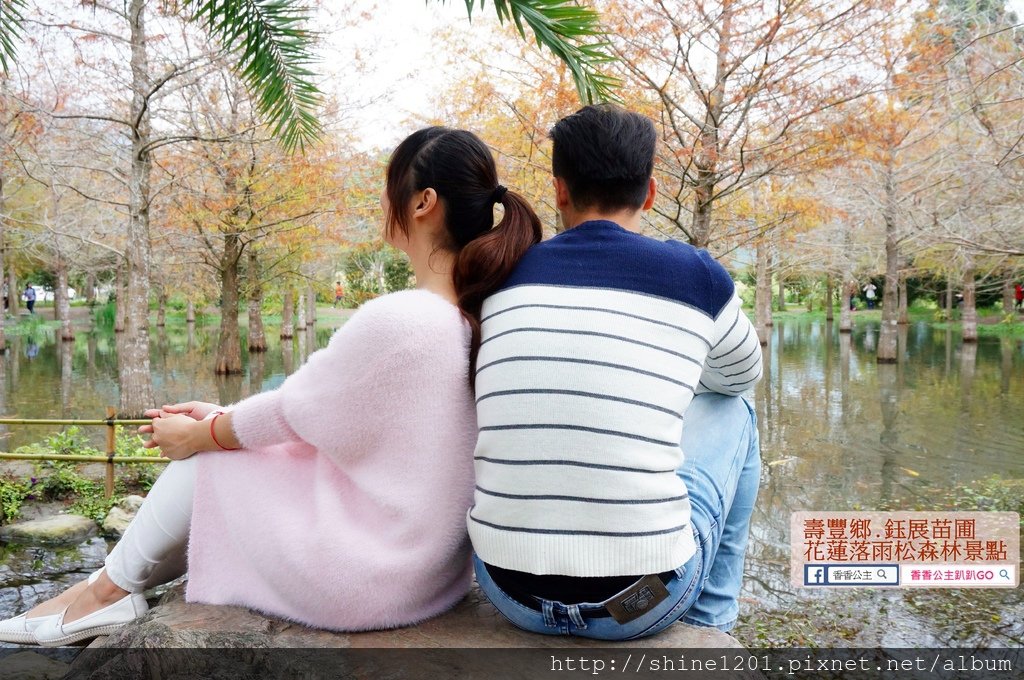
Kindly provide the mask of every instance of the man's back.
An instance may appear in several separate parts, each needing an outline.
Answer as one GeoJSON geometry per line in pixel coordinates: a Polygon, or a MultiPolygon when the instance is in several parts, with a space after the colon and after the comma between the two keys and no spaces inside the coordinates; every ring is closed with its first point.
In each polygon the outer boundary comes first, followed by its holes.
{"type": "Polygon", "coordinates": [[[485,563],[530,573],[587,576],[656,573],[673,569],[687,560],[694,550],[686,486],[676,474],[683,456],[679,446],[683,416],[696,391],[743,393],[761,376],[759,343],[740,307],[729,275],[707,253],[677,242],[659,242],[628,231],[609,221],[591,220],[531,249],[504,287],[485,302],[476,381],[480,435],[476,452],[477,493],[468,524],[475,548],[485,563]]]}

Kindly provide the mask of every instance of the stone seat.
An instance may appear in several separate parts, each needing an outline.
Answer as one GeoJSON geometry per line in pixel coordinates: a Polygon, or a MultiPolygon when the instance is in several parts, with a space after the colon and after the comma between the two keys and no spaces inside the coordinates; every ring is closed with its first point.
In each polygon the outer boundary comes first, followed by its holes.
{"type": "MultiPolygon", "coordinates": [[[[470,593],[450,612],[414,626],[391,630],[354,633],[336,633],[308,628],[301,625],[273,618],[245,608],[188,603],[184,602],[182,586],[171,589],[147,615],[114,635],[95,641],[93,647],[296,647],[319,648],[502,648],[591,647],[606,648],[615,643],[570,637],[539,635],[519,630],[506,621],[474,585],[470,593]]],[[[734,638],[715,629],[697,627],[679,623],[656,636],[628,643],[630,647],[709,648],[743,648],[734,638]]]]}
{"type": "MultiPolygon", "coordinates": [[[[109,680],[140,677],[181,678],[297,678],[433,680],[437,678],[504,680],[566,677],[562,671],[582,671],[581,665],[601,661],[604,671],[622,671],[623,664],[649,658],[717,660],[746,652],[734,638],[717,630],[676,624],[656,636],[632,642],[614,643],[566,637],[537,635],[521,631],[506,622],[474,585],[468,596],[449,613],[414,626],[395,630],[354,633],[332,633],[269,617],[245,608],[185,603],[182,584],[169,589],[145,616],[111,636],[96,639],[68,665],[30,650],[0,660],[0,676],[7,678],[66,678],[72,680],[109,680]]],[[[755,672],[731,673],[728,678],[763,678],[755,672]]]]}

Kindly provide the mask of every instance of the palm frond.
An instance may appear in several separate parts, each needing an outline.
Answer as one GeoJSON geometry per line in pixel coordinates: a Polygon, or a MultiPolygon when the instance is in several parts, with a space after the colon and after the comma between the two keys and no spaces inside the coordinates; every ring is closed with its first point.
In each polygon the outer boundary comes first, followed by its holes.
{"type": "MultiPolygon", "coordinates": [[[[319,136],[322,129],[315,113],[321,101],[321,93],[313,82],[312,57],[313,32],[307,29],[310,11],[303,0],[184,0],[183,4],[193,10],[194,19],[204,24],[226,49],[237,54],[239,71],[256,100],[258,111],[271,125],[286,147],[301,149],[319,136]]],[[[569,67],[581,100],[588,103],[616,98],[614,92],[618,80],[601,72],[601,66],[613,60],[599,28],[597,13],[570,0],[493,0],[500,22],[512,21],[525,40],[527,26],[531,29],[538,44],[547,47],[569,67]]],[[[6,73],[15,55],[23,24],[26,0],[0,0],[0,64],[6,73]]],[[[468,14],[472,16],[478,4],[476,0],[465,0],[468,14]]],[[[482,10],[486,0],[479,0],[479,6],[482,10]]]]}
{"type": "Polygon", "coordinates": [[[313,61],[311,48],[315,35],[308,29],[309,11],[303,3],[292,0],[186,0],[185,4],[194,8],[194,19],[204,24],[226,49],[236,53],[238,70],[256,101],[258,111],[272,127],[275,134],[287,148],[303,148],[319,136],[322,129],[315,113],[321,101],[321,93],[312,80],[313,72],[309,67],[313,61]]]}
{"type": "MultiPolygon", "coordinates": [[[[526,40],[526,25],[532,30],[538,44],[547,47],[569,67],[581,100],[586,103],[618,99],[613,90],[619,85],[619,80],[601,72],[601,66],[615,60],[608,51],[609,43],[598,38],[604,35],[599,28],[599,17],[596,11],[580,5],[574,0],[493,0],[499,22],[513,21],[520,35],[526,40]]],[[[470,19],[477,4],[476,0],[464,0],[470,19]]],[[[482,10],[487,0],[480,0],[479,5],[482,10]]]]}
{"type": "Polygon", "coordinates": [[[22,12],[25,7],[26,0],[0,0],[0,65],[5,73],[9,73],[9,65],[16,55],[17,45],[20,39],[24,18],[22,12]]]}

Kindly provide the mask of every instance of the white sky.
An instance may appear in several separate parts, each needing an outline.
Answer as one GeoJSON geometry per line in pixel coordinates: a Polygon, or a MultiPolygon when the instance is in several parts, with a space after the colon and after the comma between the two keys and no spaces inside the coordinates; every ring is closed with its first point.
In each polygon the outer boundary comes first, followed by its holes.
{"type": "Polygon", "coordinates": [[[474,13],[474,27],[468,22],[464,3],[456,1],[443,4],[418,0],[354,0],[345,5],[356,15],[365,12],[369,18],[357,22],[356,29],[348,27],[328,33],[323,50],[327,58],[324,67],[330,72],[332,63],[341,64],[341,71],[354,52],[363,57],[371,72],[355,75],[335,72],[328,81],[363,105],[352,112],[353,120],[366,147],[391,147],[416,128],[415,118],[430,116],[430,99],[447,84],[445,47],[439,34],[451,27],[467,31],[494,18],[493,2],[488,2],[482,14],[474,13]]]}
{"type": "MultiPolygon", "coordinates": [[[[356,136],[366,148],[389,148],[418,126],[414,119],[431,115],[431,97],[450,84],[455,75],[448,66],[442,34],[447,27],[473,35],[474,29],[483,37],[487,32],[487,25],[496,24],[493,1],[486,3],[482,11],[477,7],[472,27],[466,16],[465,4],[457,0],[448,0],[444,3],[433,0],[351,0],[344,4],[351,17],[363,14],[367,18],[356,21],[356,26],[332,30],[321,27],[327,34],[323,50],[326,62],[320,70],[330,73],[332,65],[341,65],[341,71],[328,76],[327,88],[336,87],[363,104],[352,112],[351,118],[356,136]],[[374,65],[369,73],[345,74],[344,66],[356,51],[374,65]]],[[[1024,21],[1024,0],[1008,0],[1007,6],[1024,21]]]]}

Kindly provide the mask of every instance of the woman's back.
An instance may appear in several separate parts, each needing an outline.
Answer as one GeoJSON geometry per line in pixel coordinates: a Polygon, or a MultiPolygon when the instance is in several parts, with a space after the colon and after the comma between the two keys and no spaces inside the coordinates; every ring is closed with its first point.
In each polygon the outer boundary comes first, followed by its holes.
{"type": "Polygon", "coordinates": [[[189,558],[188,599],[211,603],[247,605],[318,627],[351,630],[405,625],[433,616],[453,606],[468,591],[471,575],[464,516],[472,501],[472,452],[476,434],[475,411],[467,377],[469,330],[458,309],[434,293],[405,290],[365,304],[305,366],[274,391],[245,400],[232,412],[235,431],[248,450],[230,454],[200,455],[189,558]],[[253,496],[265,496],[266,503],[253,503],[253,496]]]}

